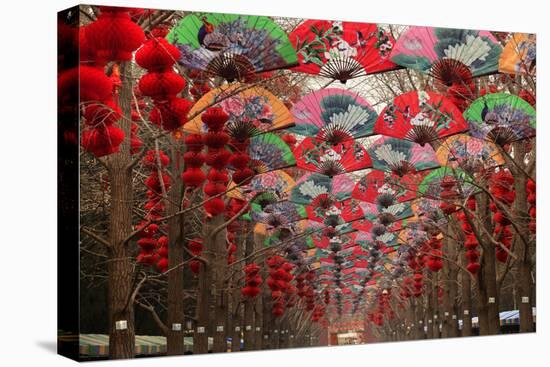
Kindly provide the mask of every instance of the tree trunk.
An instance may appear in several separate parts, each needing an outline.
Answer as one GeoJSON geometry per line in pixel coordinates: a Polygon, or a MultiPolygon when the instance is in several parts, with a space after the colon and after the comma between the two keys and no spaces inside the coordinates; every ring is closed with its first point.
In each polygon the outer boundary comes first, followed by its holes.
{"type": "Polygon", "coordinates": [[[434,308],[434,277],[431,272],[428,276],[429,281],[429,285],[427,297],[426,318],[425,316],[424,322],[427,328],[426,335],[427,339],[431,339],[434,338],[433,320],[434,308]]]}
{"type": "Polygon", "coordinates": [[[254,340],[254,350],[262,350],[263,346],[263,327],[262,329],[263,321],[263,311],[262,298],[257,296],[254,311],[254,323],[255,327],[254,340]]]}
{"type": "MultiPolygon", "coordinates": [[[[227,301],[227,293],[225,290],[226,285],[225,278],[227,275],[227,262],[226,229],[223,229],[214,236],[211,240],[211,245],[215,252],[214,259],[214,265],[212,270],[214,275],[214,287],[213,291],[215,294],[214,317],[213,338],[213,352],[218,353],[227,351],[226,329],[225,321],[226,323],[227,301]]],[[[224,217],[220,214],[213,222],[213,228],[217,227],[224,223],[224,217]]]]}
{"type": "MultiPolygon", "coordinates": [[[[463,321],[462,328],[462,336],[472,336],[472,324],[471,317],[472,311],[471,288],[471,279],[470,274],[465,272],[466,271],[461,271],[461,297],[462,313],[461,313],[463,321]]],[[[465,264],[466,262],[465,254],[462,254],[462,263],[465,264]]]]}
{"type": "MultiPolygon", "coordinates": [[[[255,326],[254,319],[254,299],[246,298],[244,301],[244,350],[249,351],[254,349],[255,326]]],[[[254,251],[254,234],[249,225],[247,225],[246,231],[247,235],[245,245],[245,257],[249,257],[254,251]]],[[[246,262],[248,264],[252,262],[249,258],[246,262]]]]}
{"type": "Polygon", "coordinates": [[[205,230],[205,238],[209,239],[205,244],[203,255],[208,263],[201,265],[199,276],[199,285],[196,311],[197,315],[197,326],[194,335],[194,354],[208,353],[208,339],[209,335],[214,335],[215,330],[213,330],[210,318],[210,309],[213,302],[213,297],[215,294],[215,287],[212,286],[215,279],[216,253],[217,251],[215,238],[209,238],[210,232],[224,221],[223,215],[219,215],[206,221],[205,230]]]}
{"type": "MultiPolygon", "coordinates": [[[[534,323],[532,311],[533,304],[532,293],[532,282],[531,265],[529,243],[525,244],[521,238],[517,238],[515,252],[518,256],[517,267],[517,276],[518,280],[517,289],[518,291],[516,296],[520,315],[520,332],[530,332],[534,331],[534,323]]],[[[511,165],[511,169],[515,179],[514,185],[516,194],[514,203],[515,221],[521,234],[528,239],[530,235],[528,224],[529,218],[527,203],[527,191],[526,193],[527,177],[515,165],[511,165]]],[[[516,164],[526,168],[523,160],[525,156],[525,142],[515,142],[513,146],[516,164]]],[[[517,233],[515,237],[520,237],[517,233]]]]}
{"type": "Polygon", "coordinates": [[[270,298],[271,296],[268,292],[264,292],[266,293],[262,295],[262,309],[263,313],[262,322],[262,345],[264,349],[273,349],[271,341],[271,336],[272,332],[271,325],[272,314],[270,298]]]}
{"type": "MultiPolygon", "coordinates": [[[[490,244],[485,234],[479,244],[483,251],[481,257],[481,268],[478,274],[478,306],[480,331],[480,335],[493,335],[498,334],[500,329],[499,308],[499,301],[496,277],[496,262],[494,245],[490,244]]],[[[485,228],[488,233],[492,233],[493,229],[489,219],[489,199],[487,195],[483,193],[478,195],[477,207],[480,218],[485,218],[485,228]]]]}
{"type": "Polygon", "coordinates": [[[131,158],[129,150],[130,125],[132,82],[132,69],[131,63],[121,63],[121,69],[122,87],[120,93],[119,105],[125,118],[119,121],[119,125],[125,132],[126,137],[120,148],[120,152],[110,155],[107,162],[111,192],[111,206],[109,232],[111,246],[108,250],[108,295],[109,317],[109,359],[134,358],[135,352],[134,305],[131,296],[133,292],[134,270],[132,262],[132,252],[129,247],[129,243],[125,242],[132,233],[132,218],[133,194],[132,171],[130,167],[131,158]]]}
{"type": "MultiPolygon", "coordinates": [[[[184,281],[184,267],[180,265],[184,262],[184,240],[185,236],[184,229],[184,219],[182,214],[168,219],[168,236],[169,240],[168,249],[168,269],[173,269],[168,273],[167,282],[167,298],[168,306],[167,311],[168,315],[167,319],[168,323],[167,346],[167,355],[183,355],[185,350],[184,345],[184,303],[183,299],[184,281]]],[[[167,203],[168,214],[171,215],[181,210],[181,204],[183,196],[183,184],[180,179],[176,179],[169,192],[169,199],[167,203]]],[[[181,173],[180,152],[178,148],[172,147],[171,158],[172,165],[171,170],[172,176],[179,178],[181,173]]],[[[177,144],[173,140],[172,144],[177,144]]]]}

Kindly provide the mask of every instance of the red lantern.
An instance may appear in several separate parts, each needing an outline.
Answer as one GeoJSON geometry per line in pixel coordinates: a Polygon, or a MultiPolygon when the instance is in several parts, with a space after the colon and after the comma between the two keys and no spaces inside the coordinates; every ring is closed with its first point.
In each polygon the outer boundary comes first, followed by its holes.
{"type": "Polygon", "coordinates": [[[181,177],[186,186],[191,187],[197,187],[201,186],[204,181],[205,181],[206,177],[205,173],[199,168],[188,168],[183,172],[181,177]]]}
{"type": "Polygon", "coordinates": [[[135,60],[137,64],[151,72],[154,71],[161,71],[170,70],[173,65],[179,60],[180,54],[179,50],[165,39],[166,38],[153,38],[145,42],[142,47],[138,49],[135,55],[135,60]]]}
{"type": "Polygon", "coordinates": [[[98,157],[100,157],[114,153],[119,151],[119,145],[123,142],[125,135],[123,130],[113,125],[87,130],[82,133],[82,144],[83,148],[98,157]]]}
{"type": "Polygon", "coordinates": [[[191,134],[187,136],[186,135],[184,142],[186,146],[189,151],[198,152],[202,151],[202,150],[204,146],[203,139],[201,134],[191,134]]]}
{"type": "Polygon", "coordinates": [[[132,22],[129,13],[115,8],[102,8],[101,13],[96,21],[87,26],[85,36],[91,47],[96,50],[98,59],[110,61],[130,61],[132,58],[132,53],[143,43],[145,36],[143,30],[136,23],[132,22]]]}
{"type": "Polygon", "coordinates": [[[222,130],[225,124],[229,120],[229,115],[220,107],[210,107],[201,115],[201,119],[211,132],[212,131],[216,132],[222,130]]]}
{"type": "Polygon", "coordinates": [[[223,213],[225,209],[225,204],[224,202],[221,198],[217,197],[209,200],[205,203],[204,204],[205,211],[211,216],[213,217],[219,215],[223,213]]]}

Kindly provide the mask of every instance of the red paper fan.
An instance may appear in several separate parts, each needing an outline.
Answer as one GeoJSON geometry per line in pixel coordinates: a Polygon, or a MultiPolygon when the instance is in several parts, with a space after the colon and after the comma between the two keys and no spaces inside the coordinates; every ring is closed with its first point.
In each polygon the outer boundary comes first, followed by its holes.
{"type": "Polygon", "coordinates": [[[347,173],[372,167],[372,162],[366,150],[361,143],[353,140],[349,140],[336,144],[332,144],[320,139],[312,138],[305,138],[299,146],[295,148],[294,153],[298,167],[309,171],[321,173],[327,176],[334,176],[343,173],[347,173]]]}
{"type": "Polygon", "coordinates": [[[427,172],[420,172],[413,174],[409,174],[402,177],[392,173],[374,170],[361,178],[356,184],[352,192],[352,197],[359,200],[371,203],[377,203],[381,194],[387,194],[396,202],[404,202],[412,200],[417,197],[418,184],[422,181],[427,172]]]}
{"type": "Polygon", "coordinates": [[[375,24],[318,20],[307,20],[298,26],[289,36],[290,40],[297,52],[299,64],[294,70],[338,80],[344,83],[349,79],[399,68],[399,67],[388,59],[394,43],[394,39],[375,24]]]}
{"type": "Polygon", "coordinates": [[[440,138],[459,133],[468,130],[468,124],[464,119],[460,110],[452,103],[450,99],[432,92],[419,91],[412,91],[396,97],[388,106],[386,106],[379,116],[374,127],[374,133],[412,141],[421,145],[431,142],[440,138]]]}

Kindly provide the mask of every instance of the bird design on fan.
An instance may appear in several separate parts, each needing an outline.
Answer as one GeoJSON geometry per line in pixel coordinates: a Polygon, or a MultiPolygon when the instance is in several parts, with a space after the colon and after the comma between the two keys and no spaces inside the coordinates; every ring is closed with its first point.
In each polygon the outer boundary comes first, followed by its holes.
{"type": "Polygon", "coordinates": [[[489,140],[500,146],[504,146],[515,141],[531,138],[536,135],[536,113],[534,108],[527,102],[517,96],[504,93],[495,93],[483,96],[475,100],[464,113],[464,117],[467,121],[470,127],[470,132],[473,137],[489,140]]]}
{"type": "Polygon", "coordinates": [[[231,82],[237,80],[249,80],[254,77],[255,73],[291,67],[297,64],[297,56],[285,32],[277,24],[267,17],[213,13],[187,15],[168,34],[167,39],[178,47],[181,54],[179,63],[186,67],[203,71],[212,76],[220,76],[231,82]]]}

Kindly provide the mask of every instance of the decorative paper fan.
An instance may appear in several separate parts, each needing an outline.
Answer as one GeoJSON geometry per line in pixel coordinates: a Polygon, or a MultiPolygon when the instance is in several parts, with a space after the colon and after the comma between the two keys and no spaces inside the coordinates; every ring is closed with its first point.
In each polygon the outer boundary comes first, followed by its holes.
{"type": "Polygon", "coordinates": [[[329,194],[322,194],[313,199],[311,204],[306,206],[306,211],[309,219],[323,223],[328,226],[335,226],[362,218],[364,215],[360,205],[355,199],[348,199],[339,201],[329,194]]]}
{"type": "Polygon", "coordinates": [[[314,199],[321,195],[327,194],[334,198],[337,201],[345,200],[351,197],[351,192],[354,186],[353,180],[345,174],[339,175],[332,178],[321,174],[312,173],[305,175],[298,180],[291,191],[290,200],[299,204],[307,205],[312,203],[314,199]]]}
{"type": "Polygon", "coordinates": [[[499,166],[504,164],[504,160],[496,145],[488,141],[483,140],[464,134],[459,134],[448,138],[443,142],[436,152],[437,158],[441,165],[453,168],[459,168],[466,172],[471,174],[475,172],[479,172],[479,169],[485,169],[499,166]]]}
{"type": "Polygon", "coordinates": [[[287,201],[276,202],[264,205],[255,201],[256,202],[251,203],[251,209],[250,214],[253,221],[264,223],[273,227],[277,227],[301,220],[306,219],[307,217],[307,213],[304,206],[287,201]]]}
{"type": "Polygon", "coordinates": [[[404,202],[412,200],[416,197],[417,186],[422,180],[425,174],[422,172],[414,174],[410,174],[400,177],[390,172],[386,172],[377,170],[373,170],[366,175],[362,176],[355,186],[352,193],[352,197],[362,201],[378,204],[381,195],[386,195],[392,202],[404,202]]]}
{"type": "Polygon", "coordinates": [[[281,170],[278,170],[254,176],[248,184],[232,190],[228,191],[227,196],[243,200],[250,200],[259,193],[264,192],[272,193],[279,201],[288,200],[291,190],[295,185],[295,181],[288,174],[281,170]]]}
{"type": "Polygon", "coordinates": [[[289,167],[296,165],[296,160],[292,151],[288,145],[277,135],[272,133],[267,133],[251,138],[247,151],[251,159],[250,166],[258,173],[263,173],[289,167]]]}
{"type": "Polygon", "coordinates": [[[192,14],[185,17],[171,30],[166,39],[177,46],[181,53],[179,63],[186,67],[204,71],[213,76],[221,76],[229,81],[247,79],[254,73],[290,67],[297,64],[297,55],[285,32],[268,17],[212,13],[192,14]]]}
{"type": "Polygon", "coordinates": [[[414,214],[412,210],[411,206],[409,202],[404,202],[398,203],[385,207],[371,203],[361,202],[360,205],[362,209],[366,219],[370,219],[372,221],[376,221],[381,224],[387,227],[391,226],[394,223],[405,218],[412,217],[414,214]]]}
{"type": "Polygon", "coordinates": [[[500,57],[498,70],[503,73],[514,74],[525,74],[534,75],[536,72],[536,34],[518,33],[514,33],[512,37],[505,46],[500,57]]]}
{"type": "Polygon", "coordinates": [[[447,98],[432,92],[418,91],[412,91],[396,97],[388,106],[386,106],[379,116],[374,127],[374,133],[412,141],[423,146],[425,144],[444,137],[468,130],[468,125],[464,119],[460,110],[447,98]]]}
{"type": "Polygon", "coordinates": [[[235,83],[230,85],[225,85],[212,90],[203,96],[193,106],[188,115],[193,118],[183,126],[184,131],[192,133],[199,133],[207,130],[201,119],[201,115],[209,106],[220,107],[230,116],[225,128],[233,138],[245,139],[266,132],[285,128],[292,125],[292,116],[284,103],[267,90],[259,87],[235,83]]]}
{"type": "Polygon", "coordinates": [[[317,248],[324,249],[328,248],[332,242],[338,242],[342,247],[342,248],[349,244],[354,243],[355,239],[355,232],[340,232],[335,236],[331,238],[324,236],[322,232],[316,232],[311,235],[312,242],[317,248]]]}
{"type": "Polygon", "coordinates": [[[354,140],[349,140],[336,144],[332,144],[322,140],[307,137],[294,149],[294,155],[296,158],[298,167],[306,170],[320,173],[331,177],[340,174],[368,168],[372,166],[371,160],[362,144],[354,140]]]}
{"type": "Polygon", "coordinates": [[[374,141],[367,150],[372,160],[374,169],[381,170],[393,173],[401,177],[411,173],[435,168],[439,166],[433,149],[429,144],[423,147],[418,144],[405,140],[386,137],[381,137],[374,141]]]}
{"type": "Polygon", "coordinates": [[[307,94],[293,106],[291,110],[295,124],[289,131],[301,135],[318,138],[335,144],[343,141],[372,135],[375,122],[378,116],[368,102],[355,93],[343,89],[333,88],[327,88],[307,94]]]}
{"type": "Polygon", "coordinates": [[[300,64],[294,70],[338,80],[344,83],[350,79],[366,75],[392,70],[399,67],[389,60],[389,55],[394,43],[394,39],[375,24],[317,20],[306,20],[295,29],[289,36],[290,40],[297,51],[300,64]]]}
{"type": "Polygon", "coordinates": [[[536,135],[536,113],[534,108],[528,103],[517,96],[504,93],[497,93],[493,94],[488,94],[476,99],[464,113],[464,117],[468,122],[470,126],[470,134],[475,137],[488,140],[500,145],[505,145],[514,141],[530,138],[536,135]]]}
{"type": "Polygon", "coordinates": [[[497,39],[489,32],[485,31],[409,26],[407,30],[402,33],[397,41],[390,59],[397,64],[405,67],[415,69],[428,74],[448,85],[456,83],[469,82],[470,78],[497,72],[499,59],[502,49],[497,39]]]}

